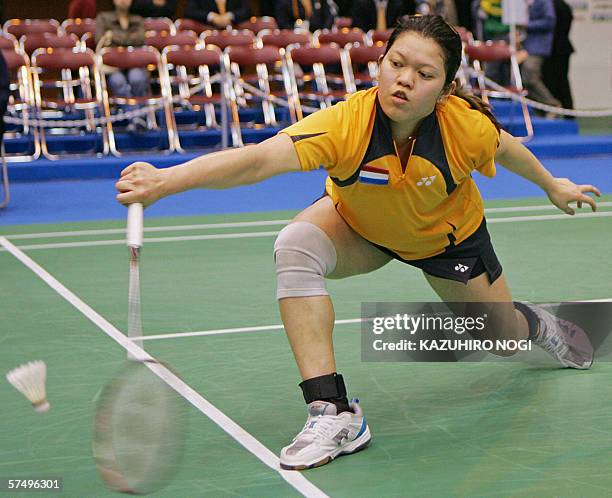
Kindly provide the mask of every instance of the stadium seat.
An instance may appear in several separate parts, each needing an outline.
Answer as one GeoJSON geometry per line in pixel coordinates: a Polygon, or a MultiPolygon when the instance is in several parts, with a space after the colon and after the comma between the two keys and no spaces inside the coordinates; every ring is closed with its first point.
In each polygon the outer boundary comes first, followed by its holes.
{"type": "Polygon", "coordinates": [[[524,141],[533,138],[533,125],[527,104],[525,100],[527,93],[523,87],[520,71],[514,48],[510,46],[507,42],[501,40],[484,42],[474,41],[465,45],[465,52],[472,67],[475,73],[478,88],[473,88],[474,92],[480,94],[484,101],[488,103],[488,97],[509,98],[508,93],[512,93],[518,95],[527,132],[527,136],[521,137],[524,141]],[[511,70],[511,86],[506,87],[506,91],[497,91],[488,89],[485,80],[485,74],[482,65],[488,62],[508,62],[511,70]]]}
{"type": "Polygon", "coordinates": [[[58,21],[54,19],[10,19],[5,22],[3,26],[3,31],[11,34],[18,39],[27,34],[40,33],[51,33],[60,34],[62,33],[62,29],[58,21]]]}
{"type": "MultiPolygon", "coordinates": [[[[172,114],[166,85],[149,85],[149,91],[148,95],[131,97],[110,95],[108,90],[107,79],[110,70],[128,70],[132,68],[142,68],[151,71],[157,70],[158,74],[164,74],[159,51],[152,47],[145,46],[141,47],[106,47],[96,53],[97,63],[101,70],[102,93],[106,118],[112,118],[114,110],[119,106],[127,106],[141,108],[149,108],[146,117],[148,130],[160,130],[156,110],[161,107],[167,136],[160,135],[156,149],[171,153],[174,149],[174,134],[172,114]]],[[[118,149],[115,130],[116,125],[109,121],[107,125],[110,152],[114,155],[120,156],[124,153],[118,149]]],[[[140,140],[144,146],[145,140],[140,140]]]]}
{"type": "Polygon", "coordinates": [[[164,31],[169,33],[173,35],[176,34],[176,28],[174,24],[171,19],[163,17],[161,18],[153,18],[149,17],[144,19],[144,27],[145,31],[161,32],[164,31]]]}
{"type": "Polygon", "coordinates": [[[255,120],[245,126],[256,127],[263,125],[270,127],[278,126],[277,116],[275,110],[275,106],[272,101],[274,97],[280,98],[287,103],[291,121],[296,122],[294,98],[292,88],[282,50],[277,47],[270,46],[264,47],[241,46],[227,48],[224,54],[226,67],[234,78],[234,83],[230,88],[230,101],[232,121],[232,137],[234,145],[242,146],[241,124],[239,117],[239,108],[259,107],[263,115],[263,123],[259,123],[255,120]],[[246,87],[247,82],[252,83],[252,88],[246,87]]]}
{"type": "Polygon", "coordinates": [[[255,44],[255,36],[250,30],[229,30],[219,31],[213,30],[215,31],[206,31],[200,35],[200,40],[204,42],[207,45],[214,45],[218,47],[222,50],[230,46],[246,46],[255,44]]]}
{"type": "Polygon", "coordinates": [[[275,46],[281,48],[285,48],[290,45],[299,44],[304,45],[312,43],[312,34],[306,30],[274,29],[276,30],[263,30],[259,32],[257,36],[258,44],[262,46],[275,46]]]}
{"type": "Polygon", "coordinates": [[[95,34],[96,28],[96,23],[95,19],[89,18],[80,19],[79,17],[74,19],[67,19],[62,22],[61,26],[65,33],[70,34],[75,34],[80,40],[87,33],[95,34]]]}
{"type": "Polygon", "coordinates": [[[252,17],[246,21],[239,23],[236,27],[236,29],[241,30],[249,30],[255,34],[259,33],[261,30],[268,29],[277,29],[278,26],[275,17],[264,16],[262,17],[252,17]]]}
{"type": "Polygon", "coordinates": [[[47,132],[45,128],[40,128],[40,139],[42,154],[50,160],[57,160],[69,154],[72,156],[96,153],[108,154],[109,148],[105,126],[94,125],[93,118],[103,116],[103,105],[100,78],[93,52],[88,49],[84,51],[79,48],[58,48],[51,50],[39,47],[32,55],[31,67],[36,109],[38,116],[46,118],[49,112],[56,113],[61,112],[60,119],[70,116],[74,119],[86,119],[85,126],[59,126],[54,129],[54,134],[81,136],[85,133],[92,135],[92,146],[87,150],[74,153],[63,152],[59,154],[49,151],[47,140],[47,132]]]}
{"type": "Polygon", "coordinates": [[[357,43],[353,44],[348,50],[350,61],[350,81],[349,92],[354,92],[362,88],[370,87],[376,84],[376,80],[378,76],[378,61],[381,55],[383,55],[385,50],[385,43],[380,41],[373,45],[368,45],[357,43]]]}
{"type": "Polygon", "coordinates": [[[215,106],[220,106],[222,99],[222,54],[219,48],[214,46],[205,47],[201,44],[195,47],[174,45],[164,48],[162,52],[162,62],[167,90],[171,100],[172,137],[174,149],[180,152],[185,152],[186,147],[181,141],[180,130],[205,131],[219,128],[216,118],[215,106]],[[194,112],[196,116],[190,123],[182,124],[176,122],[177,114],[182,111],[194,112]],[[203,114],[205,120],[202,125],[197,118],[203,114]]]}
{"type": "Polygon", "coordinates": [[[24,139],[25,147],[21,150],[6,153],[5,157],[8,162],[27,162],[32,161],[40,157],[41,152],[38,129],[30,124],[34,109],[34,95],[32,89],[32,84],[29,58],[17,47],[2,48],[2,52],[9,71],[10,87],[10,94],[7,112],[9,116],[23,119],[23,125],[9,128],[5,133],[5,138],[14,139],[24,139]]]}
{"type": "Polygon", "coordinates": [[[360,28],[343,28],[341,29],[325,30],[319,30],[315,31],[313,36],[315,44],[327,44],[334,43],[340,46],[340,47],[357,42],[363,44],[366,42],[365,34],[360,28]]]}
{"type": "Polygon", "coordinates": [[[297,120],[302,119],[303,115],[302,106],[305,101],[316,105],[322,109],[329,107],[339,100],[344,99],[350,87],[349,64],[347,53],[334,43],[328,45],[314,45],[306,46],[292,45],[287,48],[287,60],[292,87],[295,98],[297,120]],[[339,67],[342,74],[336,73],[339,67]]]}
{"type": "Polygon", "coordinates": [[[81,46],[81,43],[78,37],[74,34],[62,34],[58,35],[53,33],[44,32],[42,33],[35,33],[23,35],[20,39],[19,43],[21,48],[26,54],[31,55],[36,50],[40,48],[48,48],[52,49],[57,48],[77,48],[81,46]]]}

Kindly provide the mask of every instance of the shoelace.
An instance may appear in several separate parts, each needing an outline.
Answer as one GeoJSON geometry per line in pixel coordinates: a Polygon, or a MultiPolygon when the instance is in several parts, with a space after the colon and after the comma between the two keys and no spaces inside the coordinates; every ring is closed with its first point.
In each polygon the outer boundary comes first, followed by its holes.
{"type": "Polygon", "coordinates": [[[336,417],[330,416],[332,415],[324,416],[319,415],[315,417],[309,417],[303,428],[293,440],[296,441],[304,437],[308,437],[313,440],[329,437],[329,435],[334,424],[336,417]],[[311,427],[313,421],[315,422],[314,427],[311,427]]]}
{"type": "Polygon", "coordinates": [[[544,350],[558,357],[564,357],[569,351],[569,347],[563,337],[562,337],[557,333],[556,326],[557,325],[569,332],[570,328],[566,322],[559,320],[552,324],[547,322],[544,324],[546,327],[546,331],[541,330],[539,335],[542,343],[540,345],[544,350]]]}

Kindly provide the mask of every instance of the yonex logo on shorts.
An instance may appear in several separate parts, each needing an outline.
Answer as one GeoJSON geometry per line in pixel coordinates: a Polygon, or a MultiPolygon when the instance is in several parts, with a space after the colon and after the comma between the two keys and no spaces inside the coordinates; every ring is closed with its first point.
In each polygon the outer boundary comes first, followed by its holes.
{"type": "Polygon", "coordinates": [[[469,267],[461,264],[457,264],[454,268],[454,269],[463,273],[469,269],[469,267]]]}
{"type": "Polygon", "coordinates": [[[417,181],[417,186],[428,186],[432,184],[435,179],[437,175],[433,175],[433,176],[426,177],[422,177],[420,181],[418,183],[417,181]]]}

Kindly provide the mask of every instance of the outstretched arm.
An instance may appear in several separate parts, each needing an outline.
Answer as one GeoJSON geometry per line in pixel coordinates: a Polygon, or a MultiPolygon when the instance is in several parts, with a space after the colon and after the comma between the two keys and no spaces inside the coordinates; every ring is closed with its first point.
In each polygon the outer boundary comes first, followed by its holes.
{"type": "Polygon", "coordinates": [[[577,207],[581,208],[583,202],[589,204],[594,212],[596,208],[596,201],[585,193],[590,192],[598,196],[602,195],[594,185],[577,185],[565,178],[554,178],[544,167],[536,157],[516,138],[502,130],[500,137],[500,144],[495,157],[496,162],[513,172],[538,185],[545,191],[552,203],[567,214],[574,215],[574,210],[569,206],[569,202],[577,202],[577,207]]]}
{"type": "Polygon", "coordinates": [[[268,178],[282,173],[302,170],[292,140],[288,135],[281,133],[261,143],[238,149],[232,149],[204,155],[182,164],[165,169],[158,169],[148,163],[138,162],[131,164],[122,171],[120,180],[115,184],[118,191],[117,200],[123,204],[141,203],[147,206],[166,196],[195,188],[222,189],[256,183],[268,178]]]}

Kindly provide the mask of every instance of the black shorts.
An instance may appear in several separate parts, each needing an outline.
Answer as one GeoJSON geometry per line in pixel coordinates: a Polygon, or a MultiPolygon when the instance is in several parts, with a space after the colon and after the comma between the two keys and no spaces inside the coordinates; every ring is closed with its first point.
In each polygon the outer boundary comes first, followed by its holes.
{"type": "Polygon", "coordinates": [[[459,244],[448,246],[443,253],[428,258],[416,260],[406,260],[387,248],[374,244],[378,248],[395,259],[421,269],[426,273],[433,276],[465,283],[474,278],[486,272],[491,284],[502,274],[502,267],[494,251],[486,225],[485,217],[475,232],[459,244]]]}

